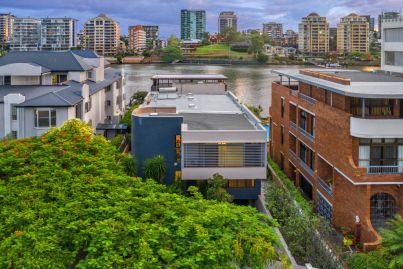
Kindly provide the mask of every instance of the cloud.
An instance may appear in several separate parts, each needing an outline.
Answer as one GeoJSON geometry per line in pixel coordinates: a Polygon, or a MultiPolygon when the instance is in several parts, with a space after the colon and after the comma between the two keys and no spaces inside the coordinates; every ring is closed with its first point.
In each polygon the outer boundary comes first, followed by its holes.
{"type": "Polygon", "coordinates": [[[64,16],[76,18],[81,28],[85,21],[101,13],[105,13],[120,22],[123,33],[126,33],[129,25],[140,24],[155,24],[160,25],[160,31],[163,37],[167,37],[171,34],[179,35],[180,27],[180,9],[205,9],[207,13],[207,30],[213,32],[217,31],[217,20],[220,11],[229,10],[235,11],[238,16],[238,25],[240,29],[261,28],[263,22],[274,21],[284,23],[284,29],[296,29],[302,17],[312,12],[317,12],[323,16],[327,16],[332,26],[335,26],[341,17],[353,12],[377,17],[386,7],[390,10],[399,10],[403,5],[402,0],[341,0],[337,1],[331,0],[302,0],[298,1],[292,0],[224,0],[220,1],[214,0],[110,0],[40,0],[33,1],[23,0],[0,0],[0,12],[11,12],[17,16],[22,17],[28,16],[33,17],[57,17],[64,16]]]}

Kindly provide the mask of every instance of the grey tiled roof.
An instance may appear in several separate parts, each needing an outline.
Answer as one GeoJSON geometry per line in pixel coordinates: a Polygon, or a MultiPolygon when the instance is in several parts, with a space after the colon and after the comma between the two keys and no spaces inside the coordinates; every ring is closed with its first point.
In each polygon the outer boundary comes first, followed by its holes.
{"type": "Polygon", "coordinates": [[[96,54],[97,53],[91,50],[71,50],[71,52],[81,57],[86,58],[96,58],[100,57],[96,54]]]}
{"type": "Polygon", "coordinates": [[[52,51],[37,51],[23,52],[13,51],[8,53],[4,56],[0,58],[0,66],[15,63],[34,63],[41,66],[46,68],[53,72],[72,71],[88,71],[94,68],[88,64],[84,62],[82,57],[76,54],[71,51],[60,51],[56,52],[52,51]]]}
{"type": "Polygon", "coordinates": [[[26,101],[18,105],[18,107],[66,107],[75,105],[82,100],[81,91],[83,84],[89,85],[90,95],[92,95],[101,90],[121,78],[120,71],[112,68],[107,68],[105,71],[105,79],[99,82],[87,81],[80,83],[73,81],[68,81],[65,85],[59,86],[22,86],[28,88],[23,92],[21,92],[21,86],[11,86],[0,87],[0,103],[3,99],[3,97],[9,93],[20,93],[26,96],[26,101]],[[40,94],[33,95],[32,92],[36,92],[40,92],[40,94]],[[6,87],[9,90],[5,90],[6,87]]]}

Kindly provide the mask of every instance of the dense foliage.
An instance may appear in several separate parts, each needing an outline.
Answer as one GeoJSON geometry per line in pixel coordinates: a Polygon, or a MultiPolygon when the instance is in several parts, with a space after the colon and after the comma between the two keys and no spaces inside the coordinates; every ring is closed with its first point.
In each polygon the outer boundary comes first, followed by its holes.
{"type": "Polygon", "coordinates": [[[145,99],[145,98],[148,94],[148,92],[146,91],[136,91],[138,92],[134,93],[130,99],[130,106],[137,105],[139,105],[143,103],[145,99]]]}
{"type": "Polygon", "coordinates": [[[145,160],[143,166],[143,171],[146,178],[156,180],[157,182],[164,183],[164,180],[166,176],[167,170],[167,166],[165,160],[165,158],[161,155],[157,155],[152,158],[145,160]]]}
{"type": "Polygon", "coordinates": [[[399,215],[397,215],[396,218],[391,220],[388,224],[387,228],[381,230],[382,242],[382,247],[378,250],[367,253],[360,253],[352,255],[348,260],[348,263],[351,268],[355,269],[374,268],[374,269],[381,268],[385,268],[394,269],[403,268],[403,218],[399,215]]]}
{"type": "Polygon", "coordinates": [[[162,50],[162,58],[163,62],[168,63],[170,63],[176,60],[181,60],[183,57],[181,49],[179,47],[172,45],[168,45],[167,47],[162,50]]]}
{"type": "Polygon", "coordinates": [[[273,246],[279,242],[272,228],[274,221],[250,208],[196,198],[187,197],[169,192],[166,187],[151,180],[145,181],[125,175],[121,162],[123,156],[103,137],[95,136],[90,128],[77,120],[71,120],[58,129],[53,129],[41,137],[0,143],[0,268],[233,268],[237,265],[261,269],[265,263],[277,259],[273,246]]]}
{"type": "Polygon", "coordinates": [[[207,180],[205,195],[205,198],[210,200],[214,200],[222,202],[230,202],[233,200],[233,196],[228,193],[226,189],[228,180],[219,174],[215,173],[212,177],[207,180]]]}
{"type": "Polygon", "coordinates": [[[116,136],[111,139],[111,144],[117,148],[120,148],[118,147],[122,144],[124,137],[124,135],[122,134],[117,134],[116,136]]]}
{"type": "Polygon", "coordinates": [[[131,126],[132,114],[133,110],[139,107],[139,104],[136,104],[127,109],[123,117],[120,122],[122,124],[124,124],[128,126],[128,131],[131,132],[131,126]]]}
{"type": "Polygon", "coordinates": [[[339,262],[329,250],[325,243],[330,244],[329,240],[335,233],[331,226],[325,221],[317,217],[313,212],[310,205],[301,195],[284,173],[270,159],[270,164],[273,169],[280,178],[281,182],[285,183],[286,189],[274,181],[268,183],[265,195],[266,195],[267,207],[280,224],[280,229],[292,253],[301,264],[307,263],[311,263],[314,267],[326,269],[330,269],[343,268],[339,262]],[[320,237],[317,232],[320,231],[320,237]],[[298,203],[294,202],[298,199],[298,203]]]}

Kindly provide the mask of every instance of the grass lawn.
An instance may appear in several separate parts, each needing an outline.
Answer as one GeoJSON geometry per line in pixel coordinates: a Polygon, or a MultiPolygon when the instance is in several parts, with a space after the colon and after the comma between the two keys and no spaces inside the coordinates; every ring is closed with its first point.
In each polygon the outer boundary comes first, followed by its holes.
{"type": "Polygon", "coordinates": [[[207,58],[227,58],[229,57],[238,59],[242,57],[244,59],[252,59],[253,57],[254,56],[247,54],[249,53],[242,52],[238,52],[230,50],[229,45],[225,44],[211,44],[213,45],[209,45],[198,47],[194,53],[192,53],[193,58],[194,57],[207,58]]]}

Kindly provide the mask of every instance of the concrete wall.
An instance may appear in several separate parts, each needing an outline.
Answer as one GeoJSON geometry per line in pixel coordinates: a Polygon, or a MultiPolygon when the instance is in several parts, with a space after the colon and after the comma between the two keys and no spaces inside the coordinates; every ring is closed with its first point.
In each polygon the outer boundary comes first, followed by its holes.
{"type": "Polygon", "coordinates": [[[12,76],[11,79],[11,85],[40,85],[40,77],[38,76],[12,76]]]}
{"type": "Polygon", "coordinates": [[[69,80],[78,81],[76,82],[81,82],[87,79],[87,75],[86,72],[69,72],[68,75],[67,79],[69,80]]]}
{"type": "Polygon", "coordinates": [[[140,116],[132,115],[132,152],[137,160],[137,173],[140,177],[144,177],[143,166],[144,161],[157,155],[164,155],[167,166],[167,174],[165,182],[167,184],[172,184],[175,179],[174,175],[176,170],[180,170],[180,162],[175,165],[176,161],[175,142],[176,135],[181,134],[181,125],[183,121],[183,117],[173,115],[171,116],[155,116],[157,117],[140,116]]]}
{"type": "Polygon", "coordinates": [[[201,84],[193,83],[183,83],[179,84],[174,83],[171,87],[176,87],[178,91],[178,93],[187,94],[185,93],[202,94],[221,94],[225,91],[226,87],[227,86],[223,83],[199,83],[201,84]]]}
{"type": "Polygon", "coordinates": [[[0,76],[8,76],[6,75],[13,76],[40,76],[42,72],[42,67],[35,65],[34,65],[27,63],[11,63],[13,64],[9,64],[2,66],[0,66],[0,76]]]}

